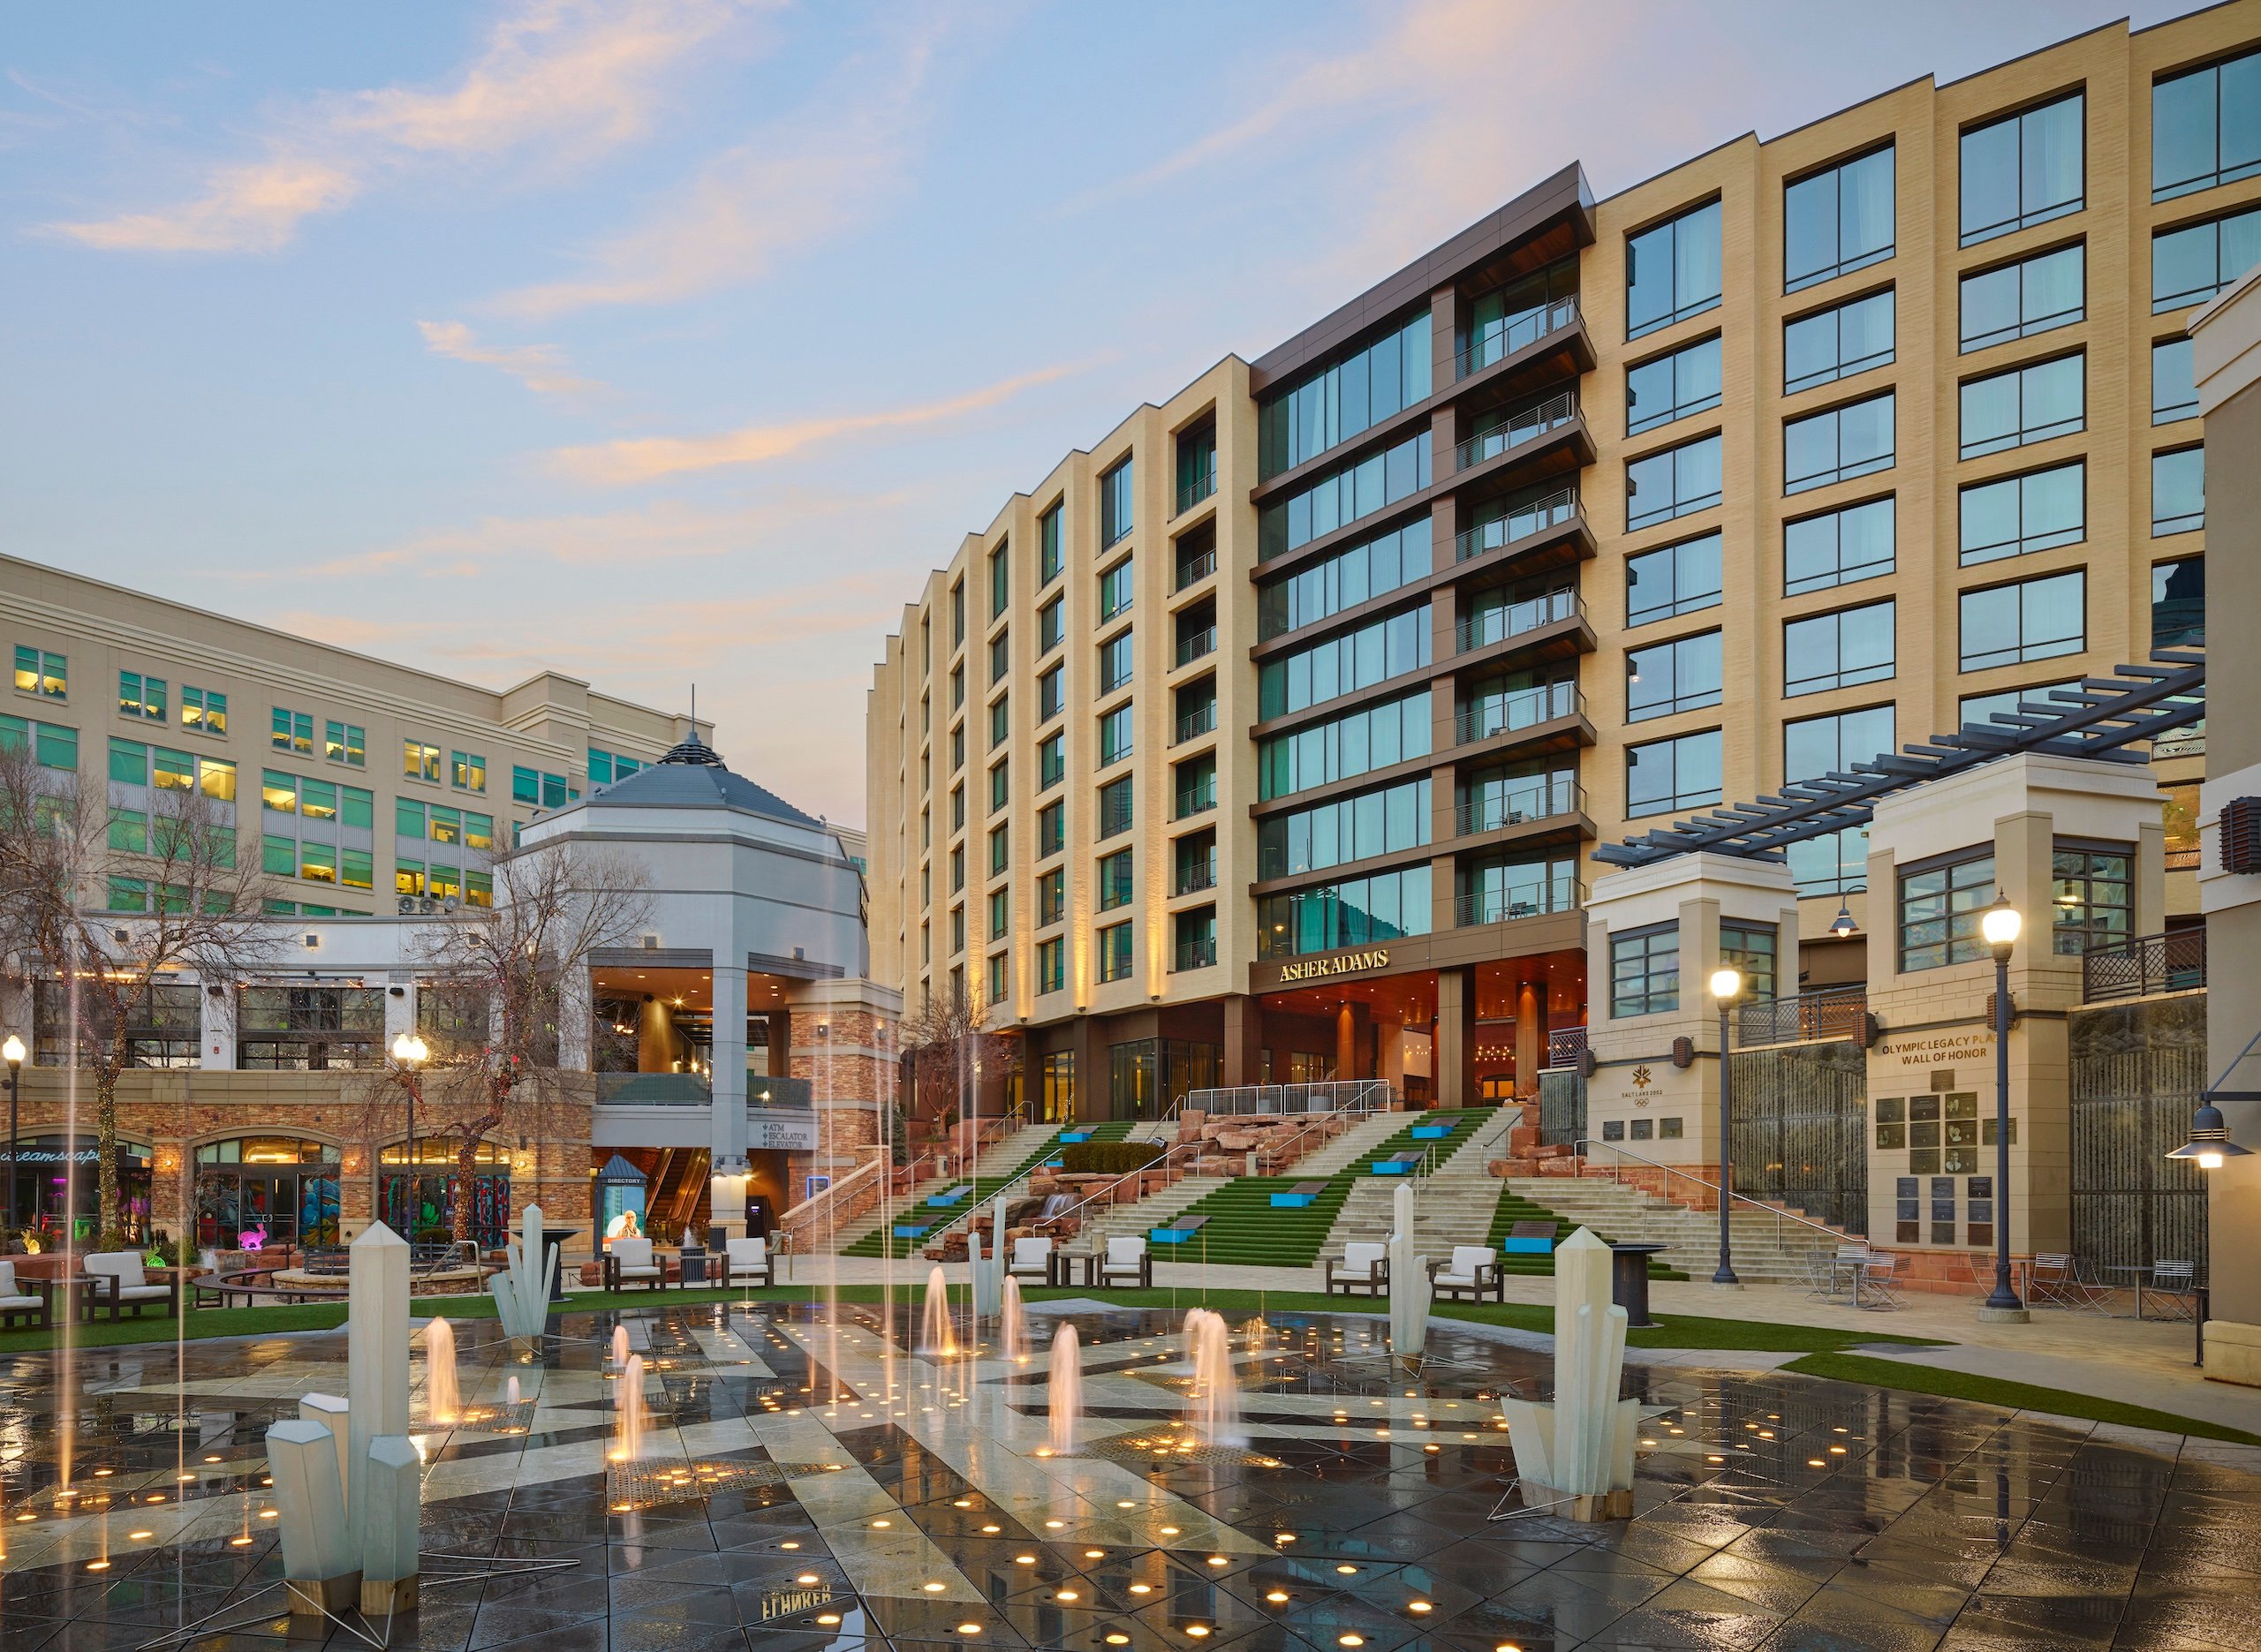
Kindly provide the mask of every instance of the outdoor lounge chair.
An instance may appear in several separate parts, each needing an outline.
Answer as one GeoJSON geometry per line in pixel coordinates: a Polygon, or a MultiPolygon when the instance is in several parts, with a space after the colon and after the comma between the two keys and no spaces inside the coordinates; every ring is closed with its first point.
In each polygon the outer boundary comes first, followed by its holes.
{"type": "Polygon", "coordinates": [[[1108,1239],[1103,1260],[1100,1264],[1100,1283],[1103,1286],[1120,1284],[1133,1285],[1142,1288],[1153,1286],[1152,1260],[1146,1238],[1141,1235],[1115,1235],[1108,1239]]]}
{"type": "Polygon", "coordinates": [[[606,1291],[617,1292],[632,1284],[664,1290],[666,1284],[665,1268],[654,1253],[654,1242],[647,1238],[632,1239],[623,1237],[609,1241],[603,1257],[603,1282],[606,1291]]]}
{"type": "Polygon", "coordinates": [[[1053,1239],[1043,1236],[1024,1236],[1012,1241],[1007,1268],[1008,1278],[1035,1279],[1047,1285],[1053,1283],[1055,1271],[1053,1239]]]}
{"type": "Polygon", "coordinates": [[[1326,1294],[1354,1294],[1361,1291],[1376,1297],[1385,1293],[1388,1279],[1388,1264],[1386,1244],[1370,1241],[1351,1241],[1346,1245],[1342,1257],[1327,1259],[1325,1279],[1326,1294]]]}
{"type": "Polygon", "coordinates": [[[1433,1262],[1430,1265],[1430,1284],[1436,1295],[1481,1301],[1488,1295],[1494,1301],[1503,1300],[1503,1277],[1493,1252],[1486,1246],[1455,1245],[1448,1264],[1433,1262]]]}
{"type": "Polygon", "coordinates": [[[0,1329],[24,1321],[42,1328],[49,1324],[50,1287],[47,1281],[18,1280],[13,1261],[0,1261],[0,1329]]]}
{"type": "Polygon", "coordinates": [[[104,1307],[114,1322],[127,1309],[138,1318],[145,1309],[163,1305],[164,1316],[177,1316],[179,1311],[179,1287],[177,1276],[164,1282],[150,1282],[145,1275],[141,1253],[136,1250],[89,1254],[81,1262],[87,1289],[87,1312],[89,1318],[104,1307]]]}
{"type": "Polygon", "coordinates": [[[760,1237],[730,1237],[726,1242],[723,1281],[726,1285],[759,1284],[765,1286],[774,1284],[774,1264],[767,1239],[760,1237]]]}

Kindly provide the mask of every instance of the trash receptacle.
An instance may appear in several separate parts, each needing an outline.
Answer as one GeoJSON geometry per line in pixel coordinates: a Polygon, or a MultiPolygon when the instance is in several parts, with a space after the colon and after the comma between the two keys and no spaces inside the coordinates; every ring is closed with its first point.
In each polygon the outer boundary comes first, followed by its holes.
{"type": "Polygon", "coordinates": [[[707,1251],[705,1247],[694,1241],[686,1241],[681,1248],[679,1255],[681,1283],[684,1285],[705,1284],[707,1278],[707,1251]]]}

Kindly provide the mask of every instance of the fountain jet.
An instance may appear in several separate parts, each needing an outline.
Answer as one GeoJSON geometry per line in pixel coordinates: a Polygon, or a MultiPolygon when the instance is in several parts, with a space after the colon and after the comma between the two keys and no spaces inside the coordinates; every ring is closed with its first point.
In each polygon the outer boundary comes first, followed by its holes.
{"type": "Polygon", "coordinates": [[[616,1372],[624,1369],[630,1355],[630,1342],[628,1331],[624,1324],[616,1324],[612,1336],[610,1348],[610,1362],[616,1372]]]}
{"type": "Polygon", "coordinates": [[[426,1407],[428,1421],[434,1424],[453,1424],[461,1415],[456,1345],[452,1328],[446,1317],[435,1316],[428,1323],[425,1333],[426,1372],[426,1407]]]}
{"type": "Polygon", "coordinates": [[[944,1271],[938,1264],[929,1271],[921,1328],[920,1352],[943,1357],[954,1357],[957,1352],[948,1297],[948,1288],[944,1271]]]}
{"type": "Polygon", "coordinates": [[[1017,1362],[1025,1357],[1025,1331],[1021,1291],[1017,1279],[1007,1275],[1002,1285],[1000,1324],[1000,1355],[1007,1362],[1017,1362]]]}
{"type": "Polygon", "coordinates": [[[618,1415],[616,1444],[611,1460],[633,1463],[643,1456],[646,1418],[644,1394],[644,1366],[640,1354],[627,1355],[624,1372],[616,1386],[616,1406],[618,1415]]]}
{"type": "Polygon", "coordinates": [[[1230,1330],[1221,1315],[1199,1308],[1190,1310],[1183,1328],[1195,1382],[1187,1410],[1199,1433],[1212,1445],[1236,1446],[1246,1444],[1241,1421],[1236,1373],[1233,1361],[1230,1330]]]}
{"type": "Polygon", "coordinates": [[[1048,1394],[1050,1448],[1055,1457],[1074,1454],[1082,1406],[1082,1377],[1078,1335],[1072,1323],[1062,1323],[1055,1334],[1050,1357],[1048,1394]]]}

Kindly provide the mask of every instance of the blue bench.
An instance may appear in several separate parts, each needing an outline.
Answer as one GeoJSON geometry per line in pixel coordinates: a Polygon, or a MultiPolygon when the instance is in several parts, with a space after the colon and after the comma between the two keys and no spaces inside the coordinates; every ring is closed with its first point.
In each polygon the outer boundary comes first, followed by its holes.
{"type": "Polygon", "coordinates": [[[1182,1244],[1191,1240],[1209,1219],[1206,1214],[1177,1221],[1169,1226],[1149,1229],[1149,1241],[1154,1244],[1182,1244]]]}
{"type": "Polygon", "coordinates": [[[1270,1194],[1268,1202],[1270,1208],[1289,1209],[1309,1207],[1327,1185],[1323,1181],[1304,1181],[1283,1192],[1270,1194]]]}
{"type": "Polygon", "coordinates": [[[1560,1225],[1557,1221],[1549,1220],[1520,1220],[1511,1224],[1509,1233],[1501,1241],[1501,1253],[1510,1255],[1548,1255],[1554,1248],[1560,1225]]]}
{"type": "Polygon", "coordinates": [[[972,1191],[971,1185],[964,1185],[941,1194],[929,1196],[924,1203],[930,1208],[946,1208],[957,1203],[966,1197],[972,1191]]]}
{"type": "Polygon", "coordinates": [[[927,1226],[921,1225],[896,1224],[892,1229],[893,1236],[898,1238],[918,1239],[922,1237],[929,1231],[927,1226]]]}
{"type": "Polygon", "coordinates": [[[1453,1127],[1439,1125],[1413,1126],[1410,1133],[1412,1140],[1433,1140],[1444,1139],[1450,1135],[1453,1127]]]}
{"type": "Polygon", "coordinates": [[[1378,1176],[1398,1175],[1410,1175],[1422,1161],[1424,1154],[1408,1151],[1394,1154],[1385,1158],[1375,1160],[1371,1168],[1371,1173],[1378,1176]]]}
{"type": "Polygon", "coordinates": [[[1093,1133],[1088,1131],[1063,1132],[1057,1138],[1058,1143],[1062,1145],[1085,1143],[1093,1139],[1093,1133]]]}

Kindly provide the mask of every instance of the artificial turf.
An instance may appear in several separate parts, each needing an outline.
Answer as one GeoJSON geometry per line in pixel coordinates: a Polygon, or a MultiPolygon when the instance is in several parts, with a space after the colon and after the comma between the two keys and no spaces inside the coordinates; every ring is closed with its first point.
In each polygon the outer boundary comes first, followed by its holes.
{"type": "Polygon", "coordinates": [[[2050,1413],[2084,1420],[2249,1445],[2261,1445],[2261,1437],[2222,1424],[2063,1390],[1978,1376],[1966,1372],[1824,1350],[1791,1362],[1781,1369],[1793,1372],[1873,1387],[1898,1389],[2014,1409],[2050,1413]]]}

